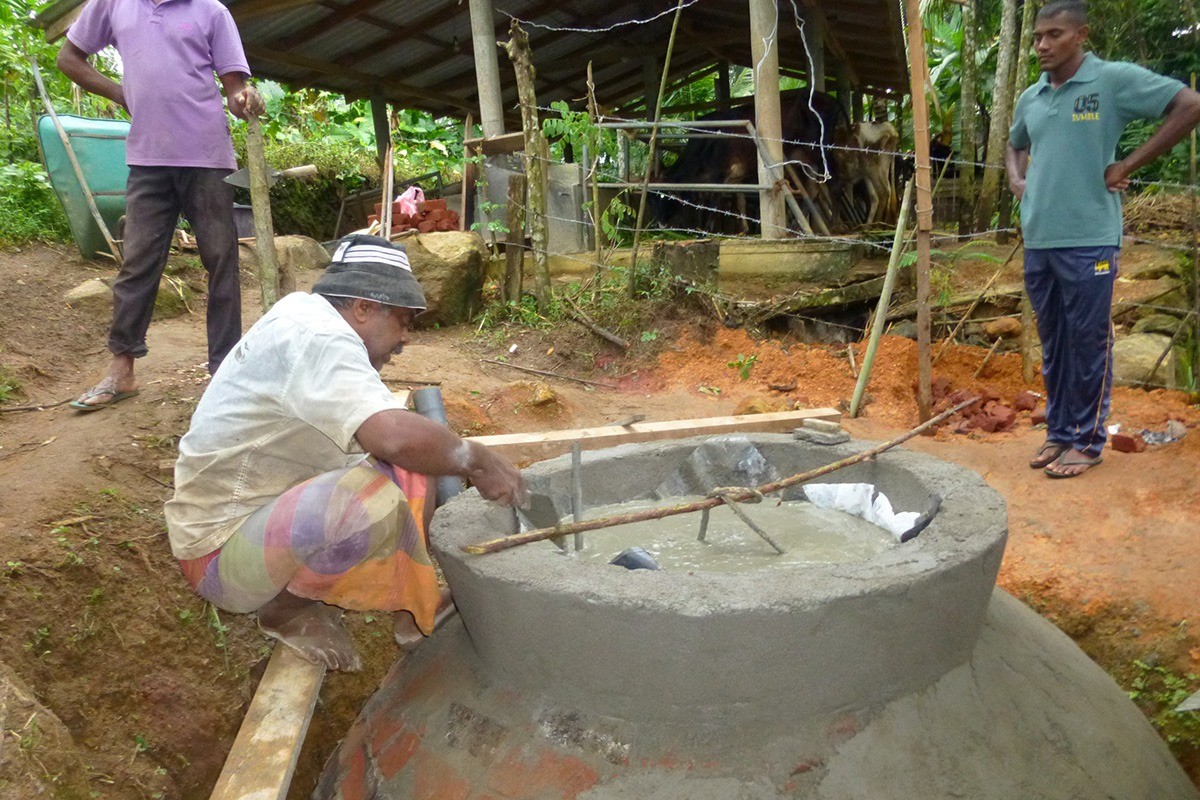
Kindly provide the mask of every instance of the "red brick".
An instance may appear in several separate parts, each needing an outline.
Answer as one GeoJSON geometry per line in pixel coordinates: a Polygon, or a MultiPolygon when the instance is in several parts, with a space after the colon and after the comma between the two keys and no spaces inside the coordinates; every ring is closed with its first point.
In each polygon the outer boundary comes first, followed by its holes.
{"type": "Polygon", "coordinates": [[[1038,397],[1031,392],[1027,391],[1023,391],[1017,394],[1013,402],[1013,407],[1016,411],[1023,412],[1036,410],[1038,403],[1038,397]]]}
{"type": "Polygon", "coordinates": [[[1144,451],[1147,446],[1145,441],[1140,434],[1136,434],[1116,433],[1111,438],[1111,445],[1114,450],[1125,453],[1139,453],[1144,451]]]}
{"type": "Polygon", "coordinates": [[[514,749],[492,768],[487,788],[505,797],[551,797],[572,798],[595,785],[599,780],[599,773],[584,761],[576,757],[560,755],[552,751],[544,750],[537,755],[536,761],[531,761],[526,753],[519,749],[514,749]]]}
{"type": "Polygon", "coordinates": [[[1046,409],[1043,407],[1033,411],[1031,415],[1031,421],[1033,425],[1046,424],[1046,409]]]}
{"type": "Polygon", "coordinates": [[[424,212],[439,209],[446,210],[446,200],[441,198],[424,201],[418,204],[418,210],[424,212]]]}
{"type": "Polygon", "coordinates": [[[412,800],[466,800],[470,792],[470,783],[456,772],[448,763],[421,749],[413,760],[413,770],[414,782],[412,800]]]}
{"type": "Polygon", "coordinates": [[[444,232],[457,229],[457,224],[447,219],[444,219],[437,222],[437,230],[444,232]]]}
{"type": "Polygon", "coordinates": [[[996,420],[998,424],[997,431],[1005,431],[1011,429],[1015,423],[1017,415],[1014,410],[1001,404],[995,404],[989,412],[989,416],[996,420]]]}
{"type": "Polygon", "coordinates": [[[989,433],[993,433],[999,430],[1001,424],[999,420],[989,414],[982,414],[973,419],[976,429],[989,433]]]}
{"type": "Polygon", "coordinates": [[[409,732],[404,732],[389,741],[376,753],[376,763],[383,778],[389,780],[400,772],[420,749],[421,741],[419,737],[409,732]]]}
{"type": "Polygon", "coordinates": [[[951,390],[951,380],[943,376],[935,376],[931,382],[931,391],[932,397],[935,401],[939,400],[949,394],[951,390]]]}
{"type": "Polygon", "coordinates": [[[437,223],[430,220],[424,220],[417,225],[417,229],[422,233],[428,233],[434,231],[436,228],[437,223]]]}

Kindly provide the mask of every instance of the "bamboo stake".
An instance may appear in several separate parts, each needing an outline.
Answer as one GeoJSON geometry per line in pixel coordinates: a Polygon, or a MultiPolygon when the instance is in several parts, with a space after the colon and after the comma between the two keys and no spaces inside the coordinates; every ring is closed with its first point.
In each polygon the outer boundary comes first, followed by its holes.
{"type": "Polygon", "coordinates": [[[679,0],[675,13],[668,42],[655,110],[654,120],[648,147],[648,156],[641,189],[638,212],[636,219],[632,245],[628,281],[628,296],[632,299],[636,297],[637,256],[639,247],[640,236],[645,214],[648,185],[654,163],[658,131],[664,97],[668,81],[671,61],[677,31],[685,0],[679,0]]]}
{"type": "Polygon", "coordinates": [[[507,303],[519,304],[524,280],[525,203],[527,183],[526,176],[520,173],[512,173],[509,177],[506,216],[507,228],[505,254],[504,298],[507,303]]]}
{"type": "Polygon", "coordinates": [[[524,165],[528,183],[528,206],[527,213],[533,250],[535,294],[539,311],[545,312],[552,300],[552,292],[548,257],[547,172],[549,153],[548,143],[542,134],[538,113],[535,86],[535,70],[533,66],[529,37],[514,17],[510,24],[510,40],[504,44],[506,52],[513,64],[525,142],[524,165]]]}
{"type": "Polygon", "coordinates": [[[1021,244],[1020,239],[1013,248],[1008,257],[989,279],[980,292],[959,320],[949,335],[943,342],[932,362],[933,366],[937,364],[953,342],[955,338],[970,317],[973,312],[982,301],[987,292],[998,279],[1005,268],[1010,264],[1021,244]]]}
{"type": "MultiPolygon", "coordinates": [[[[487,554],[538,541],[626,524],[711,509],[725,502],[724,497],[714,497],[687,503],[594,519],[578,523],[570,523],[507,536],[460,547],[465,552],[471,554],[487,554]]],[[[932,428],[978,400],[975,396],[922,423],[904,434],[882,444],[827,465],[753,488],[748,487],[739,493],[730,492],[725,495],[734,502],[752,500],[760,494],[771,494],[870,459],[932,428]]]]}
{"type": "MultiPolygon", "coordinates": [[[[596,146],[590,154],[591,160],[589,166],[592,201],[591,213],[593,228],[593,241],[596,261],[598,265],[604,264],[602,236],[602,212],[600,200],[598,173],[600,162],[600,152],[603,144],[601,131],[596,138],[596,146]]],[[[595,95],[595,86],[593,76],[592,61],[589,60],[586,73],[587,77],[588,113],[590,124],[594,126],[598,124],[600,115],[599,108],[595,95]]]]}
{"type": "Polygon", "coordinates": [[[117,265],[123,267],[123,257],[102,217],[67,134],[53,107],[45,87],[36,58],[30,60],[37,89],[47,113],[55,127],[84,196],[85,202],[104,239],[117,265]]]}
{"type": "Polygon", "coordinates": [[[261,301],[263,311],[268,311],[279,298],[280,286],[279,266],[274,244],[274,234],[269,195],[268,169],[265,157],[265,146],[260,122],[257,117],[250,116],[246,119],[247,129],[246,139],[247,165],[250,181],[250,191],[255,233],[255,250],[258,257],[261,301]]]}
{"type": "Polygon", "coordinates": [[[920,420],[928,420],[932,413],[932,393],[931,336],[929,295],[930,291],[930,261],[932,218],[932,206],[928,111],[926,100],[926,86],[928,82],[928,69],[920,4],[919,0],[905,0],[907,17],[915,159],[915,179],[917,194],[917,288],[918,366],[917,395],[920,420]]]}
{"type": "Polygon", "coordinates": [[[973,378],[977,379],[982,375],[983,371],[990,360],[997,350],[1002,341],[1002,337],[997,337],[988,352],[983,359],[973,376],[973,378]]]}
{"type": "Polygon", "coordinates": [[[1021,292],[1020,317],[1022,328],[1020,343],[1020,349],[1022,361],[1022,377],[1025,384],[1031,384],[1034,380],[1034,362],[1033,357],[1035,329],[1034,316],[1031,302],[1027,290],[1023,287],[1021,292]]]}
{"type": "Polygon", "coordinates": [[[586,385],[610,389],[617,388],[609,384],[570,376],[550,371],[540,370],[521,366],[491,359],[480,359],[481,363],[505,367],[523,372],[575,382],[586,385]]]}
{"type": "Polygon", "coordinates": [[[884,283],[872,323],[870,337],[861,368],[858,373],[857,380],[849,411],[851,417],[857,417],[861,402],[866,389],[878,345],[886,323],[886,313],[896,281],[900,256],[903,249],[902,242],[907,222],[914,180],[910,179],[905,185],[902,204],[898,214],[893,243],[884,283]]]}

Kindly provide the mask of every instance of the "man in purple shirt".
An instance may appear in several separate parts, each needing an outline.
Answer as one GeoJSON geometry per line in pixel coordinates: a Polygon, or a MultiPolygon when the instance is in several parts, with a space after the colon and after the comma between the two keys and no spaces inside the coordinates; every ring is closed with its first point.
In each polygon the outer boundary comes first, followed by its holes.
{"type": "Polygon", "coordinates": [[[70,405],[81,411],[97,410],[137,393],[133,360],[148,353],[145,339],[173,233],[181,211],[191,225],[208,278],[207,336],[209,372],[214,372],[241,335],[240,292],[232,187],[222,180],[237,166],[216,75],[220,78],[231,114],[241,118],[261,114],[265,108],[259,93],[245,82],[250,73],[234,21],[219,0],[92,0],[69,30],[57,60],[60,70],[81,87],[121,105],[130,113],[132,123],[127,142],[128,183],[123,265],[113,287],[114,307],[108,345],[113,357],[106,377],[70,405]],[[110,44],[118,50],[124,66],[123,83],[114,82],[97,71],[86,59],[110,44]]]}

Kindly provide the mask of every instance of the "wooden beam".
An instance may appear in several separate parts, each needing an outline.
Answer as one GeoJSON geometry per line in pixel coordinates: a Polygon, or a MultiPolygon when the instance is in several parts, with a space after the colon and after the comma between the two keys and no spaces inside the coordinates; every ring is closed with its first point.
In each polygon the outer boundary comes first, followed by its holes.
{"type": "Polygon", "coordinates": [[[380,4],[383,0],[354,0],[349,4],[342,6],[327,2],[320,3],[325,7],[333,9],[331,13],[315,21],[296,32],[278,40],[276,45],[279,49],[287,51],[360,15],[380,4]]]}
{"type": "Polygon", "coordinates": [[[521,151],[525,148],[524,132],[516,132],[494,137],[472,138],[464,141],[464,147],[472,151],[480,150],[485,156],[505,155],[521,151]]]}
{"type": "Polygon", "coordinates": [[[80,15],[87,3],[82,1],[81,3],[58,19],[46,26],[44,34],[47,42],[52,43],[63,36],[69,28],[80,15]]]}
{"type": "Polygon", "coordinates": [[[243,0],[229,9],[231,14],[236,22],[242,22],[282,12],[292,11],[305,6],[316,4],[317,0],[243,0]]]}
{"type": "Polygon", "coordinates": [[[310,70],[333,76],[355,80],[368,86],[377,86],[401,99],[410,98],[450,106],[465,112],[473,111],[472,106],[465,101],[445,92],[433,94],[425,90],[394,79],[364,72],[337,64],[295,54],[282,52],[266,47],[247,43],[244,47],[246,53],[250,58],[283,66],[310,70]]]}
{"type": "Polygon", "coordinates": [[[325,673],[325,668],[305,661],[289,647],[277,643],[209,800],[285,800],[325,673]]]}
{"type": "Polygon", "coordinates": [[[795,411],[657,422],[642,422],[623,427],[606,426],[535,433],[521,433],[471,437],[471,441],[480,443],[517,462],[529,462],[549,458],[569,452],[573,443],[579,441],[585,450],[596,450],[625,444],[745,432],[768,432],[787,433],[802,425],[807,418],[839,422],[842,413],[830,407],[795,411]]]}

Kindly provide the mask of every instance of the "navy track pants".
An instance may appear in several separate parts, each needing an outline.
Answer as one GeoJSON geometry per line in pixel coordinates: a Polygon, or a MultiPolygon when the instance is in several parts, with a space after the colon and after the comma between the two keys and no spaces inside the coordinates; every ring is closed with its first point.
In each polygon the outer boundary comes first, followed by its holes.
{"type": "Polygon", "coordinates": [[[1047,441],[1070,445],[1092,457],[1099,456],[1106,440],[1106,420],[1110,406],[1112,379],[1112,342],[1111,308],[1114,283],[1117,275],[1119,247],[1097,247],[1026,249],[1024,265],[1026,287],[1037,318],[1037,327],[1042,346],[1042,369],[1047,395],[1047,441]]]}

